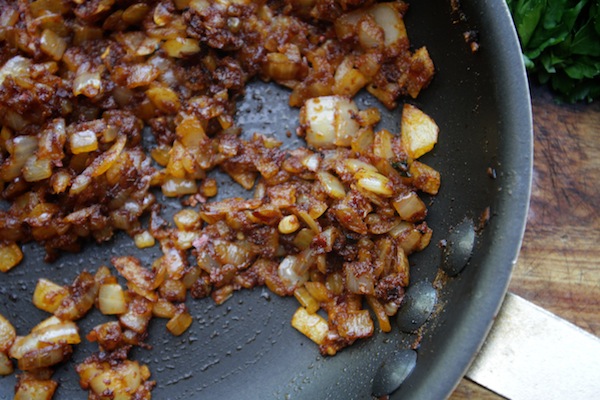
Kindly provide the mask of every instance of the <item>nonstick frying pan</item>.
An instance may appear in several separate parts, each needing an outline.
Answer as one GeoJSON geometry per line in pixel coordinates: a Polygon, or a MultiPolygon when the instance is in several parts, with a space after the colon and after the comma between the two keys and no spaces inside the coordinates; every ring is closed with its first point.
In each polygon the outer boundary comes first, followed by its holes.
{"type": "MultiPolygon", "coordinates": [[[[391,399],[439,399],[447,397],[463,375],[488,332],[505,292],[522,238],[529,199],[532,158],[532,128],[528,86],[517,39],[508,10],[502,0],[464,1],[461,12],[451,7],[451,1],[412,1],[405,21],[413,47],[427,46],[438,71],[431,85],[413,102],[434,118],[440,127],[440,138],[435,150],[422,159],[442,173],[442,187],[439,196],[426,199],[429,204],[428,224],[435,230],[431,244],[424,252],[411,256],[411,285],[430,288],[435,281],[436,297],[434,312],[418,332],[403,332],[395,326],[392,332],[358,342],[333,357],[321,357],[315,345],[291,327],[289,321],[297,305],[294,298],[280,298],[261,288],[238,292],[222,306],[215,306],[210,299],[187,302],[195,322],[181,337],[173,337],[166,331],[163,320],[151,322],[149,341],[153,350],[134,349],[132,358],[148,364],[158,385],[152,393],[155,399],[223,398],[260,399],[371,399],[373,391],[396,389],[391,399]],[[474,233],[487,209],[491,218],[484,228],[476,230],[473,246],[452,266],[450,274],[440,276],[440,267],[446,259],[438,243],[444,240],[450,245],[457,232],[474,233]],[[478,32],[480,50],[473,54],[463,34],[468,31],[478,32]],[[403,382],[403,372],[411,372],[403,382]]],[[[81,254],[65,254],[52,264],[43,263],[44,250],[33,243],[24,247],[25,258],[21,265],[0,277],[0,310],[23,335],[48,315],[31,305],[31,296],[38,278],[45,277],[66,285],[83,269],[95,271],[100,265],[110,265],[110,256],[132,254],[149,263],[160,250],[137,250],[128,236],[119,234],[114,240],[101,246],[90,243],[81,254]]],[[[286,107],[288,93],[275,85],[258,83],[251,84],[239,106],[238,121],[248,135],[259,132],[276,135],[290,148],[300,144],[298,137],[286,138],[285,133],[297,126],[297,111],[286,107]]],[[[96,345],[83,343],[76,348],[72,361],[59,367],[54,377],[60,382],[55,399],[86,399],[73,366],[96,350],[96,345]]],[[[399,132],[400,111],[383,110],[381,126],[399,132]]],[[[96,324],[109,320],[95,310],[79,324],[83,336],[96,324]]],[[[14,376],[0,378],[0,399],[13,398],[14,376]]],[[[216,173],[221,184],[220,196],[243,194],[243,190],[216,173]]],[[[359,106],[379,104],[372,98],[361,93],[358,97],[359,106]]],[[[178,210],[179,202],[165,200],[167,213],[178,210]]],[[[422,300],[416,290],[413,306],[422,300]]]]}

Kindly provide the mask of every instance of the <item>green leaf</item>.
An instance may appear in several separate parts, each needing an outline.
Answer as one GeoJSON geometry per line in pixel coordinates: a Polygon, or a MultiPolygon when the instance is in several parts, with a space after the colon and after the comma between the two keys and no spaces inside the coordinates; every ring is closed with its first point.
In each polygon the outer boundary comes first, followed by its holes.
{"type": "Polygon", "coordinates": [[[542,0],[521,0],[519,1],[513,1],[512,3],[515,26],[519,35],[521,42],[523,48],[527,47],[528,43],[536,28],[543,12],[546,1],[542,0]]]}
{"type": "Polygon", "coordinates": [[[600,0],[506,0],[513,16],[523,51],[523,58],[530,75],[537,77],[540,83],[550,85],[564,101],[572,102],[581,101],[592,101],[600,96],[600,0]]]}
{"type": "Polygon", "coordinates": [[[591,18],[582,28],[575,33],[571,46],[571,51],[575,54],[585,55],[600,56],[600,36],[595,30],[594,22],[591,18]]]}

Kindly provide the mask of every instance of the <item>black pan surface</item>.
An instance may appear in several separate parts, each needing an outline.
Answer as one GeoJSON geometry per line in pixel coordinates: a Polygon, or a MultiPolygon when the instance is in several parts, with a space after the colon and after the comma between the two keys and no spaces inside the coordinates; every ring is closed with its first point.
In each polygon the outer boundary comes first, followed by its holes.
{"type": "MultiPolygon", "coordinates": [[[[464,219],[476,222],[488,206],[492,216],[487,226],[476,235],[474,252],[462,273],[446,279],[438,292],[436,311],[424,326],[416,352],[416,366],[391,399],[441,399],[448,396],[464,373],[484,339],[504,295],[522,238],[529,199],[532,158],[532,126],[528,88],[517,39],[507,8],[503,0],[463,1],[464,18],[452,9],[449,1],[412,1],[405,21],[413,47],[427,46],[438,71],[432,83],[414,103],[434,118],[440,127],[440,140],[434,151],[422,159],[442,173],[442,187],[439,196],[429,199],[428,223],[435,231],[430,247],[423,252],[412,256],[411,282],[434,282],[443,257],[438,244],[464,219]],[[478,30],[481,49],[473,55],[462,34],[468,30],[478,30]],[[488,168],[496,170],[496,179],[491,179],[488,168]]],[[[316,346],[289,325],[296,306],[295,298],[279,298],[264,288],[238,292],[222,306],[215,306],[210,299],[187,302],[194,320],[190,329],[178,338],[165,331],[165,321],[156,319],[151,322],[149,343],[153,350],[135,349],[131,357],[149,365],[157,385],[152,395],[157,399],[371,399],[374,378],[384,361],[388,367],[399,350],[414,347],[417,335],[404,333],[394,327],[393,332],[362,341],[332,357],[321,357],[316,346]]],[[[103,245],[91,244],[80,254],[66,254],[53,264],[43,263],[44,251],[34,243],[24,246],[25,261],[7,274],[0,275],[0,312],[12,321],[22,336],[48,315],[31,305],[31,297],[39,276],[67,285],[84,269],[95,271],[100,265],[109,265],[110,256],[132,254],[150,263],[160,250],[139,251],[127,235],[117,235],[116,239],[103,245]]],[[[278,136],[291,148],[302,143],[298,138],[286,138],[285,133],[297,126],[297,111],[287,108],[287,91],[278,87],[257,82],[251,85],[239,106],[238,121],[248,135],[258,131],[278,136]]],[[[86,399],[73,366],[96,350],[96,344],[83,343],[75,349],[72,362],[59,367],[54,377],[61,383],[54,399],[86,399]]],[[[109,319],[95,310],[79,324],[82,335],[109,319]]],[[[12,399],[15,375],[0,378],[0,399],[12,399]]],[[[380,126],[399,132],[400,111],[386,112],[380,126]]],[[[223,186],[219,196],[243,194],[243,190],[217,174],[223,186]]],[[[377,105],[376,100],[361,93],[358,106],[377,105]]],[[[165,201],[171,214],[181,207],[177,201],[165,201]]]]}

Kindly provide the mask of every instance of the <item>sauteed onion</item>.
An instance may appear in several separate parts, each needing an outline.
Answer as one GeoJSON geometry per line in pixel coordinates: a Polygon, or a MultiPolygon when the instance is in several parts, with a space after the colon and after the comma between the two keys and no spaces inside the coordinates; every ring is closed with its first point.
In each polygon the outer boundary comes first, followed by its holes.
{"type": "Polygon", "coordinates": [[[125,253],[111,259],[112,268],[100,266],[95,273],[84,271],[68,287],[40,278],[33,296],[33,305],[53,315],[22,336],[0,315],[0,374],[12,374],[14,358],[22,372],[16,390],[17,398],[51,399],[57,385],[49,368],[68,359],[80,338],[76,322],[95,307],[115,320],[96,326],[85,338],[98,344],[100,351],[77,366],[82,388],[90,390],[90,398],[151,398],[150,368],[127,358],[132,346],[146,346],[148,324],[152,317],[167,318],[166,329],[179,336],[194,322],[185,305],[188,296],[224,303],[237,290],[263,285],[280,296],[294,296],[300,304],[290,323],[318,345],[322,354],[331,355],[377,330],[391,331],[390,318],[397,312],[410,276],[407,256],[428,246],[432,232],[425,221],[427,209],[418,192],[437,194],[440,184],[440,173],[416,159],[434,148],[439,130],[432,118],[411,104],[403,105],[401,133],[378,129],[379,110],[359,108],[351,98],[363,88],[391,110],[406,98],[415,98],[433,77],[434,67],[426,48],[411,49],[403,19],[408,7],[402,1],[342,0],[261,1],[239,0],[84,1],[74,0],[0,1],[0,191],[9,208],[0,212],[0,271],[8,272],[22,261],[21,244],[33,240],[45,247],[48,261],[54,261],[63,251],[78,251],[86,241],[108,242],[118,230],[126,232],[139,249],[158,245],[163,253],[150,266],[125,253]],[[252,78],[275,82],[290,90],[289,106],[301,108],[297,134],[305,139],[306,147],[285,151],[279,139],[257,133],[245,140],[235,122],[235,104],[252,78]],[[249,192],[247,198],[212,199],[220,189],[211,172],[220,169],[249,192]],[[183,206],[170,223],[162,215],[156,190],[168,197],[179,197],[183,206]]]}

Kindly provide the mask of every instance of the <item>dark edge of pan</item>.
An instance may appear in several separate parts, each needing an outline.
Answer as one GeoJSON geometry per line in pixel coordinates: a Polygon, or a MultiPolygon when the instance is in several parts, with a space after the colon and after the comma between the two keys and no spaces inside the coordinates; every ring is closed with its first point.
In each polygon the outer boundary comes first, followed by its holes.
{"type": "Polygon", "coordinates": [[[481,82],[486,79],[479,75],[477,85],[487,85],[491,91],[488,97],[479,101],[495,103],[495,109],[502,109],[496,120],[489,120],[490,128],[497,137],[497,153],[491,166],[500,174],[496,180],[498,192],[489,204],[492,215],[489,225],[477,238],[478,243],[465,271],[456,278],[452,278],[444,288],[440,296],[446,306],[426,334],[421,344],[416,368],[400,388],[392,395],[391,399],[439,399],[448,397],[460,381],[483,343],[504,298],[514,265],[517,260],[525,229],[531,189],[533,158],[533,133],[531,104],[527,76],[522,61],[519,41],[508,9],[504,1],[487,0],[479,2],[471,1],[462,3],[464,12],[467,17],[466,28],[478,30],[481,47],[478,57],[485,59],[486,69],[493,71],[488,82],[481,82]]]}

